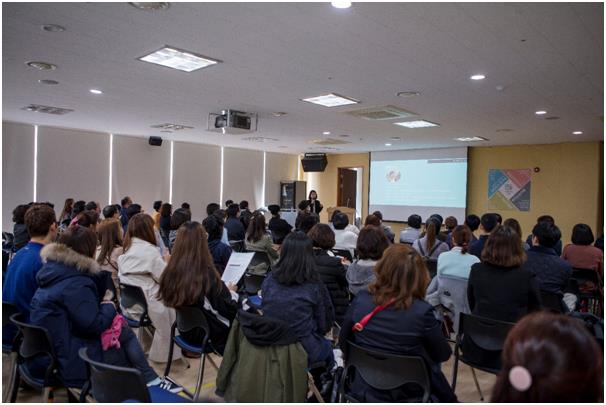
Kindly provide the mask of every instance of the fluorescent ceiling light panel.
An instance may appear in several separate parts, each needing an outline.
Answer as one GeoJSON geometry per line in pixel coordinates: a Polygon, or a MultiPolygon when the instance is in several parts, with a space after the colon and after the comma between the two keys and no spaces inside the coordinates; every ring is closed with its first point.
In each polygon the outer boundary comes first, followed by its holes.
{"type": "Polygon", "coordinates": [[[166,46],[152,53],[142,57],[139,60],[160,65],[171,68],[187,72],[191,72],[220,62],[217,60],[209,59],[209,58],[186,51],[181,50],[171,47],[166,46]]]}
{"type": "Polygon", "coordinates": [[[474,136],[475,137],[465,137],[455,138],[455,140],[463,142],[468,142],[483,141],[487,141],[488,139],[486,138],[474,136]]]}
{"type": "Polygon", "coordinates": [[[434,127],[439,126],[439,124],[423,120],[415,120],[417,121],[397,122],[393,124],[413,129],[415,128],[419,128],[434,127]]]}
{"type": "Polygon", "coordinates": [[[304,101],[320,105],[327,107],[333,107],[346,105],[357,104],[360,102],[354,99],[338,95],[339,94],[330,93],[330,94],[314,97],[302,99],[304,101]]]}

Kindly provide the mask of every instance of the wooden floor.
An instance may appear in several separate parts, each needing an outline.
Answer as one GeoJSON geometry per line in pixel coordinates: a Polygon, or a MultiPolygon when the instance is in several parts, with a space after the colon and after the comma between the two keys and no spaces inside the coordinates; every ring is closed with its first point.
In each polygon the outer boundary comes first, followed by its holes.
{"type": "MultiPolygon", "coordinates": [[[[194,392],[197,371],[199,366],[199,359],[185,359],[173,362],[171,377],[190,391],[194,392]]],[[[460,364],[456,392],[460,402],[480,402],[480,397],[475,387],[471,371],[468,366],[460,364]]],[[[222,398],[214,396],[216,371],[207,361],[200,399],[202,401],[209,399],[222,402],[222,398]]],[[[486,402],[490,400],[490,394],[496,376],[475,370],[486,402]]],[[[31,403],[40,401],[40,393],[32,389],[25,390],[21,388],[16,401],[31,403]]],[[[2,365],[2,384],[4,389],[8,377],[9,367],[9,361],[7,356],[3,354],[2,365]]],[[[453,358],[442,365],[442,369],[450,383],[452,375],[453,358]]],[[[67,395],[65,390],[58,390],[55,394],[54,402],[67,402],[67,395]]],[[[152,367],[161,375],[164,369],[164,364],[155,363],[151,362],[152,367]]],[[[218,366],[222,358],[213,355],[214,359],[218,366]]]]}

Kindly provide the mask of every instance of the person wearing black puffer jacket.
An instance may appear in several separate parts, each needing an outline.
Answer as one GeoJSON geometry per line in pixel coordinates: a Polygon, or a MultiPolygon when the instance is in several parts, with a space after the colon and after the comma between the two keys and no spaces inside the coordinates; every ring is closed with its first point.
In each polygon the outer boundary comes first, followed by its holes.
{"type": "Polygon", "coordinates": [[[346,268],[343,263],[341,258],[333,256],[329,251],[334,247],[335,243],[334,233],[328,225],[324,224],[317,224],[309,231],[308,236],[312,239],[314,251],[314,256],[317,270],[330,295],[334,309],[336,321],[340,326],[349,305],[349,300],[348,284],[346,278],[346,268]]]}

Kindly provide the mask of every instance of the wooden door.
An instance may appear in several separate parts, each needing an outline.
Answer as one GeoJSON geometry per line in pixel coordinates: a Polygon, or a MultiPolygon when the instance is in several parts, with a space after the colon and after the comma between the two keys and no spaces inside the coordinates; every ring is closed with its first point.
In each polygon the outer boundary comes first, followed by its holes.
{"type": "Polygon", "coordinates": [[[357,172],[358,171],[346,168],[338,168],[338,186],[337,205],[356,209],[357,180],[357,172]]]}

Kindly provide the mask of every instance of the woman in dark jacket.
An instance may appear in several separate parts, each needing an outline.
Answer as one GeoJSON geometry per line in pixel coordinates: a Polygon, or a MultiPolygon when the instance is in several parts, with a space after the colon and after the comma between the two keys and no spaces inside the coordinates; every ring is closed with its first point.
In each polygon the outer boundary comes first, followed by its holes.
{"type": "Polygon", "coordinates": [[[319,277],[314,260],[312,242],[307,235],[301,232],[295,232],[288,235],[282,244],[280,259],[275,267],[262,284],[262,310],[265,315],[285,322],[298,337],[308,356],[308,364],[323,362],[330,368],[334,360],[331,342],[323,337],[332,327],[334,320],[334,313],[329,293],[319,277]]]}
{"type": "MultiPolygon", "coordinates": [[[[226,286],[215,267],[208,246],[206,231],[200,223],[193,221],[189,221],[181,225],[177,232],[175,241],[170,259],[160,278],[159,297],[167,307],[178,309],[184,307],[192,306],[199,307],[205,314],[210,327],[210,342],[219,353],[223,353],[231,325],[236,315],[238,298],[235,285],[226,286]]],[[[203,334],[201,329],[197,328],[186,332],[180,331],[181,336],[187,341],[194,345],[201,345],[203,334]]]]}
{"type": "Polygon", "coordinates": [[[111,286],[109,291],[105,288],[112,283],[108,273],[99,271],[98,265],[94,258],[96,250],[97,238],[92,230],[76,225],[63,233],[58,242],[47,245],[41,250],[41,257],[46,263],[37,275],[38,288],[32,300],[31,323],[46,328],[50,333],[59,364],[59,377],[67,386],[81,388],[88,378],[85,362],[78,355],[79,349],[86,348],[88,356],[93,360],[106,362],[118,366],[135,367],[141,371],[144,379],[148,385],[158,385],[164,383],[148,364],[144,354],[132,330],[126,325],[122,325],[119,334],[120,348],[111,347],[106,350],[102,349],[102,333],[115,324],[116,312],[112,299],[111,286]]]}
{"type": "MultiPolygon", "coordinates": [[[[446,361],[451,355],[452,351],[446,339],[442,334],[441,323],[435,316],[433,307],[423,299],[429,280],[428,271],[421,256],[412,248],[404,244],[396,244],[389,247],[375,267],[376,279],[368,288],[359,292],[354,299],[345,317],[339,340],[347,365],[348,340],[364,348],[380,352],[423,357],[429,370],[432,396],[438,402],[456,402],[457,398],[439,367],[439,363],[446,361]],[[373,315],[360,331],[352,331],[353,326],[373,311],[379,304],[385,307],[373,315]]],[[[404,387],[388,391],[375,389],[366,384],[356,372],[350,382],[350,392],[359,402],[411,402],[419,397],[419,391],[404,387]]]]}
{"type": "Polygon", "coordinates": [[[330,250],[334,247],[335,241],[334,233],[328,224],[317,224],[307,233],[313,243],[314,257],[317,270],[330,295],[335,314],[335,321],[340,325],[342,324],[344,315],[349,305],[349,299],[348,284],[346,278],[346,269],[341,258],[334,256],[330,250]]]}
{"type": "MultiPolygon", "coordinates": [[[[472,265],[469,277],[467,293],[469,306],[473,315],[514,323],[528,313],[541,308],[538,285],[532,273],[521,266],[526,261],[526,255],[520,241],[519,236],[512,228],[498,225],[490,235],[482,251],[481,258],[482,262],[472,265]]],[[[500,369],[500,350],[489,354],[480,350],[470,339],[464,339],[462,348],[475,358],[481,358],[484,364],[500,369]]]]}
{"type": "Polygon", "coordinates": [[[171,225],[172,205],[168,203],[163,203],[160,209],[160,213],[159,228],[161,236],[165,246],[169,247],[169,236],[171,229],[171,225]]]}

